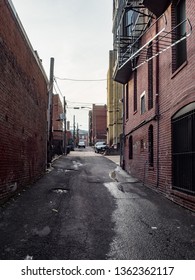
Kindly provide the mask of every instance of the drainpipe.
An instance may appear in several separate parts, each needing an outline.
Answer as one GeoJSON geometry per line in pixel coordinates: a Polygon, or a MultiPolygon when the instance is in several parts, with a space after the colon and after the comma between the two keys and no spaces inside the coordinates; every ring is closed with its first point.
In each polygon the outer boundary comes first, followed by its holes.
{"type": "MultiPolygon", "coordinates": [[[[159,59],[159,55],[157,55],[156,58],[156,102],[155,107],[156,105],[155,111],[156,109],[155,115],[156,113],[157,127],[157,160],[157,164],[156,181],[156,185],[158,189],[159,185],[159,148],[160,144],[159,139],[160,129],[159,122],[160,116],[159,93],[159,59]]],[[[159,51],[159,47],[158,38],[157,36],[156,48],[157,54],[159,51]]],[[[156,34],[158,34],[158,29],[159,31],[158,24],[158,20],[156,23],[156,34]]]]}

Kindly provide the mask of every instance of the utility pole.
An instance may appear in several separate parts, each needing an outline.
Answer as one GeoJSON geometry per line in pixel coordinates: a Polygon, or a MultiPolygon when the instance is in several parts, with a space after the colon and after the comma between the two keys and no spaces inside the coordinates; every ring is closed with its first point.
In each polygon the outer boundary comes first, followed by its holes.
{"type": "Polygon", "coordinates": [[[74,147],[75,145],[75,114],[73,117],[73,137],[74,147]]]}
{"type": "Polygon", "coordinates": [[[78,144],[79,140],[79,126],[77,122],[77,131],[76,129],[77,133],[76,136],[77,134],[76,139],[76,144],[78,144]]]}
{"type": "Polygon", "coordinates": [[[52,157],[52,126],[53,108],[53,90],[54,72],[54,58],[51,58],[50,61],[50,74],[49,89],[48,106],[48,130],[47,147],[47,163],[48,165],[51,161],[52,157]]]}
{"type": "Polygon", "coordinates": [[[63,119],[64,123],[64,140],[63,138],[64,142],[64,155],[68,154],[67,153],[67,149],[66,140],[67,142],[66,135],[66,101],[64,96],[64,115],[63,119]]]}

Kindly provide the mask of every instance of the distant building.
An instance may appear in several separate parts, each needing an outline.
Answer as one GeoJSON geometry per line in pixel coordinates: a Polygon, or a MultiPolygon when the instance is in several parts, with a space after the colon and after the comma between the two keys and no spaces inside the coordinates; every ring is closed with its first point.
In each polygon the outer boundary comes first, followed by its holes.
{"type": "Polygon", "coordinates": [[[53,155],[56,154],[61,155],[59,154],[63,154],[63,143],[64,139],[63,124],[62,113],[63,115],[63,106],[59,96],[59,94],[54,94],[53,97],[53,107],[52,126],[52,133],[53,131],[52,138],[52,151],[53,155]]]}
{"type": "Polygon", "coordinates": [[[89,138],[91,142],[92,146],[93,145],[98,141],[107,141],[107,106],[105,105],[99,105],[93,104],[92,109],[89,113],[89,138]]]}
{"type": "Polygon", "coordinates": [[[113,8],[113,26],[114,48],[117,52],[113,76],[114,80],[124,85],[125,89],[124,98],[124,160],[123,165],[126,171],[143,181],[147,185],[163,193],[170,199],[190,209],[195,209],[195,100],[195,32],[191,30],[195,25],[195,19],[194,15],[195,5],[195,0],[164,0],[160,1],[146,0],[131,1],[127,0],[115,0],[113,8]]]}

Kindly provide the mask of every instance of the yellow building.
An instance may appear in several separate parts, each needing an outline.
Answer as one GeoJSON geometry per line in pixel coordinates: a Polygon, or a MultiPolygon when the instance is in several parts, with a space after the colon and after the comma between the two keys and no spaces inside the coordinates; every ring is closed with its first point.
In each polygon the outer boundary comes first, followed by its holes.
{"type": "Polygon", "coordinates": [[[123,129],[123,104],[122,100],[123,96],[123,85],[116,82],[112,79],[113,74],[113,70],[115,59],[114,54],[115,56],[115,52],[112,50],[109,51],[109,68],[107,76],[107,142],[111,148],[113,145],[119,149],[121,140],[120,141],[123,129]]]}

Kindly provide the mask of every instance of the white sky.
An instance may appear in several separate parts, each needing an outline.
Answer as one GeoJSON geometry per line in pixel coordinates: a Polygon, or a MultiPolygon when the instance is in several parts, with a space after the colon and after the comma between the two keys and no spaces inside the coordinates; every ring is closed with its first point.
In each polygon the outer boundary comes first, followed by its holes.
{"type": "MultiPolygon", "coordinates": [[[[54,77],[84,80],[106,79],[109,60],[109,51],[112,47],[112,0],[17,0],[12,1],[29,39],[33,47],[38,53],[43,62],[44,68],[49,78],[50,58],[54,57],[55,61],[54,68],[54,77]]],[[[58,86],[61,92],[65,96],[68,103],[68,107],[81,106],[89,106],[93,103],[100,104],[106,104],[107,94],[107,81],[91,82],[64,81],[57,79],[58,86]]],[[[88,128],[88,109],[79,110],[67,109],[67,119],[73,122],[73,115],[76,115],[76,123],[79,123],[80,129],[84,129],[88,128]]],[[[59,92],[58,87],[54,84],[58,94],[59,92]]]]}

